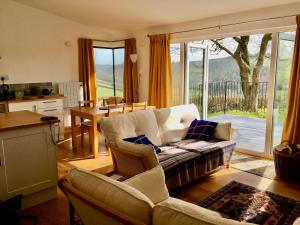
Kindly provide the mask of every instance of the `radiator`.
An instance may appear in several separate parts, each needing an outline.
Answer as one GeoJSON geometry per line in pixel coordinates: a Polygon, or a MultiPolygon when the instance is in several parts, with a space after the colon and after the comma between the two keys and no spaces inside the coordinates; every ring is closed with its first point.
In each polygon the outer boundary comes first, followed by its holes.
{"type": "Polygon", "coordinates": [[[78,101],[82,100],[81,99],[82,93],[82,83],[77,81],[71,81],[69,82],[64,82],[58,83],[59,94],[61,94],[65,96],[64,101],[64,108],[67,108],[74,107],[78,106],[78,101]]]}

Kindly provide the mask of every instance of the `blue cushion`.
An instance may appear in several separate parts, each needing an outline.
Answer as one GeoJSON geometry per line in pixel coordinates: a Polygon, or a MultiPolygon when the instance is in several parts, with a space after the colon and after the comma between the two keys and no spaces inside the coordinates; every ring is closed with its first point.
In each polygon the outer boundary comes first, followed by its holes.
{"type": "Polygon", "coordinates": [[[196,120],[193,120],[189,127],[186,137],[186,139],[197,139],[206,141],[210,140],[216,127],[218,123],[210,121],[203,120],[199,120],[195,119],[196,120]]]}
{"type": "Polygon", "coordinates": [[[145,135],[140,135],[136,137],[132,137],[123,139],[125,141],[126,141],[137,144],[151,145],[157,154],[159,154],[161,151],[161,149],[157,146],[152,143],[145,135]]]}

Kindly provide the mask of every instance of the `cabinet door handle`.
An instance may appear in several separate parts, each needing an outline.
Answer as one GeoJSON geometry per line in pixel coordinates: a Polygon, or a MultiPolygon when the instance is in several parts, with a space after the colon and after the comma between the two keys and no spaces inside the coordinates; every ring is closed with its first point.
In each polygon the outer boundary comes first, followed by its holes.
{"type": "Polygon", "coordinates": [[[57,111],[57,109],[47,109],[49,110],[44,110],[44,112],[57,111]]]}
{"type": "Polygon", "coordinates": [[[53,100],[55,101],[45,101],[42,103],[55,103],[57,101],[53,100]]]}

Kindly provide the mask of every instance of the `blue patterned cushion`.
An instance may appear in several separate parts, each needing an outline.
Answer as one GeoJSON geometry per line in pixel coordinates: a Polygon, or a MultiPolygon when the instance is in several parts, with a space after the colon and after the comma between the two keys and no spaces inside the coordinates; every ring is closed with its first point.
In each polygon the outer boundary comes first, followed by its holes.
{"type": "Polygon", "coordinates": [[[132,137],[123,139],[125,141],[132,142],[130,143],[140,144],[151,145],[157,154],[161,153],[161,149],[157,146],[152,143],[145,135],[140,135],[136,137],[132,137]]]}
{"type": "Polygon", "coordinates": [[[189,127],[186,137],[186,139],[197,139],[206,141],[210,140],[211,136],[212,136],[215,129],[218,123],[210,121],[203,120],[199,120],[195,119],[196,120],[193,120],[189,127]]]}

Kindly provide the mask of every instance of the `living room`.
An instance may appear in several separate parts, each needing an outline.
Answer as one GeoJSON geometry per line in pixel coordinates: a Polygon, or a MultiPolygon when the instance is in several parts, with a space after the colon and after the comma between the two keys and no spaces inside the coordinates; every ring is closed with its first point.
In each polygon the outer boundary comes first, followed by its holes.
{"type": "Polygon", "coordinates": [[[0,222],[4,224],[238,224],[292,224],[300,216],[299,145],[298,117],[299,81],[298,55],[299,51],[299,0],[248,1],[185,1],[128,1],[72,1],[0,0],[0,75],[2,82],[0,98],[0,128],[2,147],[0,153],[0,222]],[[128,200],[117,188],[133,195],[128,200]],[[147,202],[147,206],[135,202],[136,198],[147,202]],[[138,211],[139,207],[151,207],[149,211],[138,211]]]}

